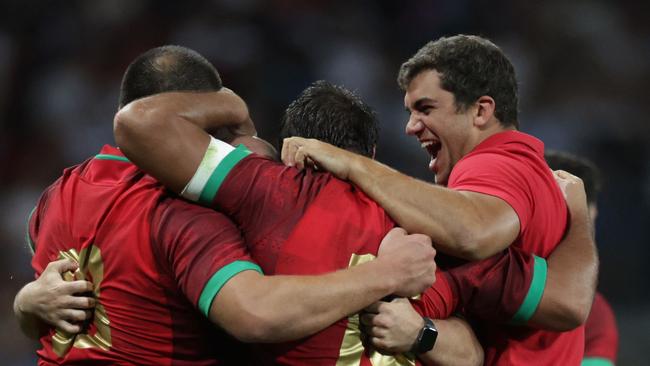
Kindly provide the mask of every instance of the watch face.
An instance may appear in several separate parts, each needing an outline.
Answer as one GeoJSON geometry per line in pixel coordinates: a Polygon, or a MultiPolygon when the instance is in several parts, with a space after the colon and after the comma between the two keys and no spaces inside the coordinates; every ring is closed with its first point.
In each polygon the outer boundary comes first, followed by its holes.
{"type": "Polygon", "coordinates": [[[438,332],[433,323],[429,318],[425,318],[425,324],[420,333],[418,341],[418,353],[424,353],[430,351],[433,347],[437,338],[438,332]]]}

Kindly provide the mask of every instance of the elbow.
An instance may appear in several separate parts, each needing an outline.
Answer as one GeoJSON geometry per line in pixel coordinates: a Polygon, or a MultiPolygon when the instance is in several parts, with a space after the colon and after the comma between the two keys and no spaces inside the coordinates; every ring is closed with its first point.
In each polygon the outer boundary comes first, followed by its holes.
{"type": "Polygon", "coordinates": [[[458,256],[469,261],[479,261],[488,258],[494,254],[488,250],[491,247],[487,244],[485,239],[481,237],[480,233],[475,230],[467,230],[459,235],[456,246],[458,251],[458,256]]]}
{"type": "Polygon", "coordinates": [[[591,305],[583,301],[576,301],[561,308],[560,313],[561,315],[556,328],[555,331],[569,331],[584,325],[590,313],[591,305]]]}
{"type": "Polygon", "coordinates": [[[477,350],[467,357],[467,361],[464,365],[471,366],[480,366],[484,365],[484,356],[483,349],[479,346],[477,350]]]}
{"type": "Polygon", "coordinates": [[[169,117],[163,109],[152,104],[145,100],[136,100],[125,106],[116,113],[113,123],[115,141],[118,146],[125,151],[129,151],[137,142],[140,137],[145,136],[160,127],[160,123],[169,119],[169,117]]]}
{"type": "Polygon", "coordinates": [[[228,332],[238,340],[245,343],[268,343],[285,341],[282,333],[283,325],[286,327],[286,324],[282,324],[274,319],[271,312],[254,309],[242,309],[239,321],[235,322],[235,327],[228,332]]]}
{"type": "Polygon", "coordinates": [[[134,133],[135,128],[137,128],[136,122],[139,118],[139,114],[135,109],[132,102],[118,111],[114,118],[113,125],[115,141],[118,147],[124,149],[130,145],[131,137],[134,133]]]}

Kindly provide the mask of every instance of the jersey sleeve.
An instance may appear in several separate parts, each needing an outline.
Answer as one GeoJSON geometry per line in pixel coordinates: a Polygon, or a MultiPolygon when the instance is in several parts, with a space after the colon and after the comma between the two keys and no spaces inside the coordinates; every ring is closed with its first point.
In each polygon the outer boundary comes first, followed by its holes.
{"type": "Polygon", "coordinates": [[[317,173],[310,171],[300,171],[294,168],[287,167],[280,163],[252,153],[242,145],[235,148],[219,140],[213,138],[194,176],[182,192],[182,196],[190,200],[213,208],[226,214],[240,226],[248,242],[255,242],[263,235],[273,230],[288,230],[303,214],[310,203],[330,176],[329,174],[317,173]]]}
{"type": "Polygon", "coordinates": [[[489,195],[500,198],[510,205],[519,217],[520,225],[520,232],[524,231],[532,215],[533,199],[527,177],[530,168],[518,160],[504,154],[486,152],[466,157],[455,166],[449,181],[448,187],[460,191],[470,191],[489,195]]]}
{"type": "Polygon", "coordinates": [[[152,225],[152,243],[154,252],[164,268],[168,269],[170,275],[184,294],[203,314],[207,316],[213,300],[225,283],[240,272],[250,270],[261,271],[258,265],[252,261],[238,229],[224,216],[209,209],[187,203],[181,200],[169,198],[156,211],[152,225]]]}
{"type": "Polygon", "coordinates": [[[448,278],[444,273],[445,272],[437,269],[436,276],[436,280],[432,286],[425,290],[417,300],[411,300],[412,306],[420,315],[434,319],[446,319],[454,313],[457,306],[457,298],[450,286],[448,278]]]}
{"type": "Polygon", "coordinates": [[[525,324],[532,317],[540,302],[546,282],[547,267],[545,259],[532,255],[512,246],[502,252],[484,260],[465,264],[443,272],[458,302],[457,310],[470,317],[495,323],[525,324]]]}
{"type": "Polygon", "coordinates": [[[582,365],[614,365],[617,355],[619,339],[615,316],[611,307],[601,293],[596,293],[590,314],[585,324],[585,356],[582,365]]]}

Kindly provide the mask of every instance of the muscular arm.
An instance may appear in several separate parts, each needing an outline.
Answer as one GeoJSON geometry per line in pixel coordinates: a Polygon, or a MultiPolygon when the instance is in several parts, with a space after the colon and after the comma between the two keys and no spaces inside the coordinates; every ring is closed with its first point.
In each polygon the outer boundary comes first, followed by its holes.
{"type": "Polygon", "coordinates": [[[398,224],[410,232],[417,232],[429,235],[436,244],[437,249],[450,255],[470,260],[483,259],[497,253],[514,241],[519,233],[519,220],[514,210],[505,202],[498,198],[480,193],[455,191],[418,180],[400,173],[376,161],[346,151],[316,140],[294,137],[285,140],[282,153],[283,162],[304,168],[303,160],[308,157],[319,166],[343,179],[347,179],[355,183],[367,194],[382,206],[398,224]]]}
{"type": "Polygon", "coordinates": [[[244,271],[229,280],[216,296],[210,308],[209,319],[242,341],[251,342],[279,342],[298,339],[312,334],[351,314],[356,313],[373,302],[394,292],[415,294],[427,287],[425,283],[434,281],[431,269],[435,267],[430,246],[422,242],[423,237],[406,236],[398,230],[390,233],[384,241],[377,259],[361,265],[320,276],[266,276],[254,271],[244,271]]]}
{"type": "Polygon", "coordinates": [[[144,171],[154,176],[162,183],[176,193],[180,192],[196,171],[210,141],[209,133],[214,133],[223,127],[229,127],[237,134],[254,134],[255,130],[249,117],[246,105],[240,97],[230,91],[223,90],[216,92],[174,92],[158,94],[131,102],[117,113],[114,119],[114,131],[116,142],[126,156],[144,171]]]}
{"type": "MultiPolygon", "coordinates": [[[[413,308],[411,303],[406,299],[395,299],[390,302],[378,302],[366,308],[360,319],[363,331],[367,334],[372,345],[385,352],[394,353],[403,353],[408,352],[413,348],[420,330],[424,324],[422,316],[413,308]]],[[[416,356],[426,365],[481,365],[483,361],[483,351],[473,331],[467,322],[457,317],[452,316],[446,319],[435,319],[434,323],[438,331],[438,336],[434,348],[430,351],[416,356]]]]}
{"type": "Polygon", "coordinates": [[[541,301],[537,310],[530,320],[530,324],[547,329],[561,331],[570,330],[585,323],[590,311],[596,289],[598,270],[598,256],[592,232],[583,184],[580,179],[565,172],[558,171],[555,178],[566,191],[567,201],[571,216],[570,226],[566,238],[556,248],[548,258],[548,278],[541,301]]]}

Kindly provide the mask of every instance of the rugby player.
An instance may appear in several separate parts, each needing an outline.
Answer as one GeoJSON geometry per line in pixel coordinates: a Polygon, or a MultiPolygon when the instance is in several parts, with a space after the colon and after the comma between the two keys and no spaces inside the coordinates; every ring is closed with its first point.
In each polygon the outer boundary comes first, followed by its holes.
{"type": "MultiPolygon", "coordinates": [[[[612,366],[616,363],[619,339],[615,315],[610,305],[602,293],[597,292],[589,315],[585,324],[585,350],[582,366],[612,366]]],[[[592,226],[595,230],[598,213],[597,198],[601,188],[600,172],[593,162],[586,159],[568,153],[556,151],[546,151],[545,158],[550,167],[555,170],[560,169],[570,172],[581,178],[584,183],[592,226]]]]}
{"type": "MultiPolygon", "coordinates": [[[[183,196],[227,213],[240,225],[253,254],[265,271],[279,273],[310,273],[348,266],[374,253],[378,234],[394,225],[384,211],[353,187],[326,174],[311,171],[299,172],[263,157],[249,154],[243,146],[235,148],[212,138],[204,132],[221,127],[211,93],[164,93],[139,100],[120,110],[115,120],[116,138],[125,153],[134,161],[183,196]],[[154,146],[156,140],[175,140],[162,146],[154,146]]],[[[414,302],[421,312],[433,317],[446,317],[460,303],[480,314],[481,305],[492,304],[482,309],[484,317],[499,319],[499,314],[508,314],[507,320],[517,311],[531,286],[528,281],[516,291],[513,284],[533,277],[519,274],[520,269],[534,274],[535,260],[530,254],[523,262],[512,257],[512,252],[526,256],[518,249],[481,264],[472,264],[454,269],[451,274],[440,276],[432,291],[425,292],[421,302],[414,302]],[[451,295],[462,293],[469,282],[472,289],[484,290],[479,296],[441,301],[448,294],[443,285],[455,286],[451,295]],[[501,313],[494,307],[500,305],[501,313]]],[[[283,120],[283,133],[330,138],[337,145],[371,156],[376,142],[376,123],[365,105],[348,92],[324,83],[316,83],[290,105],[283,120]]],[[[365,355],[360,341],[356,319],[352,318],[312,338],[284,347],[263,350],[265,357],[283,364],[324,364],[366,362],[383,356],[377,354],[365,355]]],[[[576,214],[575,229],[583,242],[591,246],[588,226],[584,224],[586,214],[576,214]]],[[[467,350],[472,348],[471,341],[461,343],[458,356],[449,363],[467,362],[467,350]]],[[[565,306],[554,306],[569,299],[564,294],[547,309],[556,314],[565,306]]],[[[524,321],[531,317],[542,294],[538,291],[533,305],[525,311],[524,321]]],[[[559,294],[561,285],[553,283],[557,291],[547,290],[547,294],[559,294]]],[[[436,356],[446,354],[444,350],[436,349],[436,356]]],[[[237,120],[247,120],[247,116],[240,116],[237,120]]],[[[403,358],[390,362],[407,362],[403,358]]],[[[576,251],[578,246],[568,246],[576,251]]]]}
{"type": "MultiPolygon", "coordinates": [[[[251,258],[237,228],[224,215],[174,197],[153,178],[136,167],[116,148],[106,145],[98,154],[77,166],[66,169],[61,177],[44,192],[29,220],[28,238],[34,252],[32,264],[37,276],[47,272],[16,295],[15,310],[23,326],[39,326],[28,306],[32,293],[47,289],[44,283],[62,273],[69,279],[77,279],[75,287],[67,286],[68,295],[54,294],[65,309],[61,317],[68,320],[69,329],[46,328],[40,334],[39,364],[218,365],[233,349],[223,334],[217,337],[209,320],[241,340],[261,342],[284,341],[305,337],[389,294],[408,296],[420,293],[435,280],[434,252],[428,239],[421,235],[407,235],[397,229],[386,236],[376,259],[347,270],[322,272],[321,276],[263,276],[259,267],[251,258]],[[90,323],[76,328],[71,322],[86,321],[87,313],[82,311],[94,304],[90,323]],[[94,300],[76,299],[70,293],[91,290],[94,300]],[[52,262],[60,258],[75,262],[52,262]]],[[[172,90],[212,91],[222,89],[221,81],[215,69],[203,57],[188,49],[170,46],[151,50],[138,57],[126,70],[121,87],[120,108],[141,97],[172,90]]],[[[227,106],[236,95],[222,92],[213,102],[227,106]]],[[[226,120],[232,111],[222,107],[226,120]]],[[[238,364],[245,355],[236,354],[238,364]]]]}
{"type": "MultiPolygon", "coordinates": [[[[486,258],[511,245],[545,258],[552,252],[566,232],[568,213],[562,194],[543,156],[544,145],[538,139],[518,131],[517,84],[513,66],[503,52],[489,40],[475,36],[460,35],[438,39],[427,44],[401,66],[398,78],[399,85],[405,91],[404,104],[409,116],[405,132],[416,138],[431,157],[430,168],[435,174],[436,185],[416,180],[370,159],[318,141],[296,137],[285,140],[282,156],[286,164],[302,168],[307,163],[313,163],[343,179],[350,180],[377,202],[407,231],[424,233],[430,236],[440,252],[470,260],[486,258]]],[[[523,328],[484,326],[479,327],[479,337],[485,348],[486,364],[513,365],[553,365],[557,364],[578,365],[583,356],[584,326],[594,297],[598,260],[595,246],[589,246],[584,252],[569,261],[568,266],[581,266],[585,270],[574,281],[564,284],[572,291],[580,291],[586,295],[565,310],[569,325],[566,332],[553,332],[523,328]]]]}

